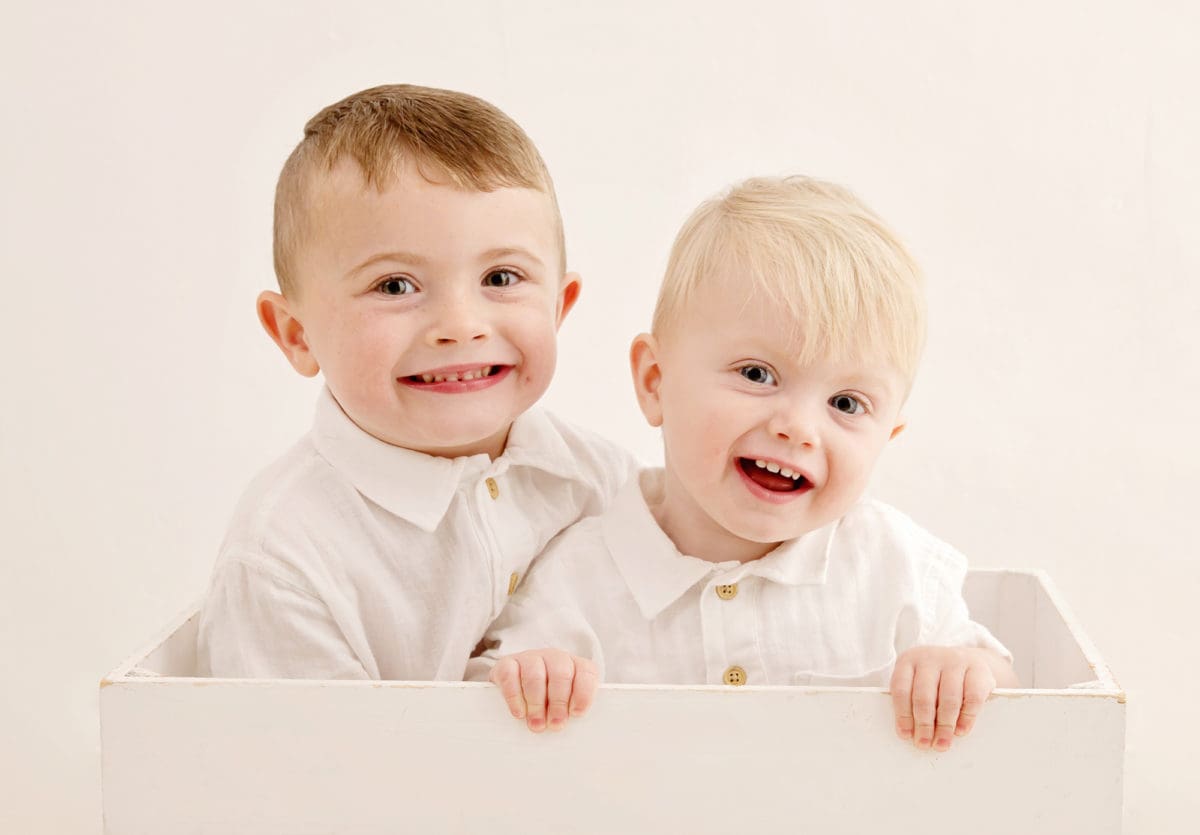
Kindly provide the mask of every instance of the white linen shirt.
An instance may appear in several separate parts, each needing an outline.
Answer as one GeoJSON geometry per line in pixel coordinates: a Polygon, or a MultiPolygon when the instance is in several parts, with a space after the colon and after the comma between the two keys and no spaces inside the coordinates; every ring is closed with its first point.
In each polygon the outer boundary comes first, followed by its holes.
{"type": "Polygon", "coordinates": [[[886,686],[898,653],[917,645],[985,646],[1008,656],[1007,651],[984,627],[971,621],[960,589],[966,572],[966,558],[893,508],[868,498],[856,503],[839,521],[783,544],[757,561],[713,563],[681,554],[657,524],[648,506],[661,497],[663,471],[647,470],[629,482],[604,515],[583,520],[554,540],[484,639],[489,651],[469,664],[468,678],[484,679],[497,658],[523,650],[553,647],[596,661],[604,681],[618,683],[886,686]]]}
{"type": "Polygon", "coordinates": [[[352,423],[326,388],[319,398],[312,432],[253,481],[239,504],[221,548],[201,614],[198,642],[198,670],[201,675],[263,678],[459,680],[486,627],[499,613],[531,562],[551,538],[581,517],[601,512],[635,468],[633,458],[617,446],[534,408],[513,423],[504,453],[493,461],[485,454],[448,460],[383,443],[352,423]]]}

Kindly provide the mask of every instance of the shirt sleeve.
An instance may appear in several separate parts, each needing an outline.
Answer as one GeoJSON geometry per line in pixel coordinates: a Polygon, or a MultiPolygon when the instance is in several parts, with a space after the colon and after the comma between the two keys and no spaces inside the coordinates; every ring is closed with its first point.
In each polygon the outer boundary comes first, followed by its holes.
{"type": "Polygon", "coordinates": [[[245,678],[373,679],[354,653],[323,600],[250,559],[226,559],[217,567],[201,611],[197,650],[198,674],[207,676],[245,678]]]}
{"type": "Polygon", "coordinates": [[[533,649],[555,648],[595,662],[603,680],[603,658],[599,639],[575,597],[579,584],[572,581],[570,569],[571,558],[582,554],[568,554],[572,537],[564,536],[551,542],[535,562],[527,576],[502,612],[489,627],[482,642],[486,649],[468,662],[464,679],[475,681],[486,681],[493,666],[502,657],[533,649]]]}
{"type": "Polygon", "coordinates": [[[922,587],[923,607],[921,634],[917,644],[924,645],[986,648],[996,652],[1012,662],[1012,654],[987,628],[971,619],[962,591],[967,569],[967,562],[964,556],[943,542],[930,556],[922,587]]]}

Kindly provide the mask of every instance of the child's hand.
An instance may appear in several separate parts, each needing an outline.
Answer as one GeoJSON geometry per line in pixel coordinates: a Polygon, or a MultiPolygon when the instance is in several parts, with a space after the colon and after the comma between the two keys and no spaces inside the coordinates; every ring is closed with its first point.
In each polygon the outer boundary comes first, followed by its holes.
{"type": "Polygon", "coordinates": [[[1016,684],[1008,660],[988,649],[930,646],[911,648],[898,657],[891,679],[890,688],[896,720],[896,730],[900,738],[913,741],[916,748],[944,751],[950,748],[954,736],[964,736],[970,732],[985,702],[997,684],[997,675],[1016,684]]]}
{"type": "Polygon", "coordinates": [[[569,716],[582,716],[591,705],[598,685],[598,673],[593,662],[556,649],[528,650],[501,658],[492,669],[489,678],[500,690],[514,718],[526,720],[529,730],[539,733],[546,729],[561,731],[569,716]]]}

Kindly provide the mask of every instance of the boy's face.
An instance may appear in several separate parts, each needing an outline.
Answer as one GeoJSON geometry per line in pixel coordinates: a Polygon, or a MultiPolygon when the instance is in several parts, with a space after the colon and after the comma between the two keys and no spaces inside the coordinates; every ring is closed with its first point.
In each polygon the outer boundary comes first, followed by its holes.
{"type": "Polygon", "coordinates": [[[906,391],[905,377],[885,363],[828,359],[804,366],[797,362],[788,336],[794,328],[787,313],[758,298],[745,301],[733,277],[702,288],[661,342],[645,335],[635,340],[633,351],[634,376],[642,407],[650,423],[662,426],[667,470],[665,499],[660,518],[669,532],[688,531],[687,540],[714,545],[713,552],[759,556],[770,548],[753,548],[750,543],[771,544],[794,538],[841,517],[863,493],[877,459],[888,440],[903,428],[898,414],[906,391]]]}
{"type": "Polygon", "coordinates": [[[478,193],[428,181],[409,163],[383,192],[365,184],[357,165],[344,161],[319,178],[308,223],[309,236],[295,257],[298,292],[290,299],[269,292],[260,297],[260,318],[299,372],[310,375],[323,370],[328,387],[349,417],[364,430],[387,443],[442,456],[501,453],[512,421],[534,404],[549,385],[556,362],[556,329],[576,299],[580,284],[577,275],[562,275],[555,213],[548,195],[532,189],[508,188],[478,193]]]}

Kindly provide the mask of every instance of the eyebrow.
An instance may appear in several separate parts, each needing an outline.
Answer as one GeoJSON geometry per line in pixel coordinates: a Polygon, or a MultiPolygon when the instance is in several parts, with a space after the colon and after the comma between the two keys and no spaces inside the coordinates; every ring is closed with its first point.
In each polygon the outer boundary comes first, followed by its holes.
{"type": "MultiPolygon", "coordinates": [[[[390,251],[376,254],[359,263],[346,273],[347,277],[354,276],[370,267],[382,262],[395,262],[419,267],[428,265],[430,259],[425,256],[415,253],[400,251],[390,251]]],[[[486,251],[480,254],[479,261],[491,261],[506,258],[514,255],[523,257],[540,267],[544,267],[542,260],[531,251],[522,247],[498,247],[486,251]]]]}
{"type": "Polygon", "coordinates": [[[481,254],[481,260],[493,260],[502,259],[514,255],[524,257],[539,266],[544,266],[542,260],[531,251],[521,247],[499,247],[487,251],[481,254]]]}
{"type": "Polygon", "coordinates": [[[875,390],[889,397],[896,396],[898,392],[902,390],[902,383],[899,390],[889,375],[868,372],[857,374],[852,374],[845,378],[849,385],[875,390]]]}
{"type": "Polygon", "coordinates": [[[352,268],[346,273],[347,277],[353,276],[376,264],[387,261],[419,266],[425,266],[429,260],[424,256],[414,253],[399,251],[390,251],[375,254],[352,268]]]}

